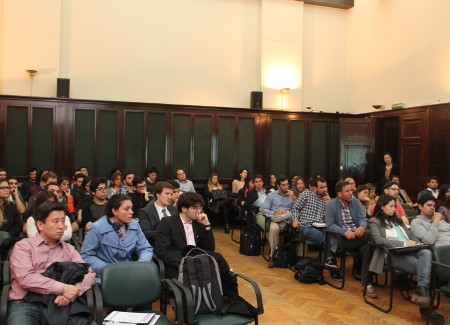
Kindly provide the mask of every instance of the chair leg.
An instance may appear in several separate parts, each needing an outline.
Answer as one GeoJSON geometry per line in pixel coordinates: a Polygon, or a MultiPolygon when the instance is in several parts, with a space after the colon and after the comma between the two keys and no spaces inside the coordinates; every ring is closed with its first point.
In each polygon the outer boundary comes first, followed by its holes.
{"type": "Polygon", "coordinates": [[[338,271],[342,273],[342,281],[339,286],[331,282],[325,280],[325,283],[336,289],[338,289],[340,290],[344,288],[345,284],[345,277],[346,279],[345,270],[346,261],[346,257],[345,255],[341,257],[340,269],[339,267],[338,271]]]}
{"type": "MultiPolygon", "coordinates": [[[[383,313],[388,313],[392,310],[393,302],[394,279],[394,272],[390,272],[391,274],[391,280],[389,294],[389,307],[387,308],[383,308],[380,306],[367,299],[366,294],[366,287],[364,287],[363,294],[363,299],[365,303],[375,308],[380,311],[385,312],[383,313]]],[[[388,275],[386,273],[386,282],[387,280],[388,275]]]]}

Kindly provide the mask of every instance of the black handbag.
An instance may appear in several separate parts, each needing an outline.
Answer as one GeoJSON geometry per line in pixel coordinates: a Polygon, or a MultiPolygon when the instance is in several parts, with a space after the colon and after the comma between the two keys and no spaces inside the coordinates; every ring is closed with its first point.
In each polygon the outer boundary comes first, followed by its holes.
{"type": "Polygon", "coordinates": [[[213,200],[217,200],[224,199],[228,197],[228,193],[224,190],[213,190],[211,193],[213,200]]]}

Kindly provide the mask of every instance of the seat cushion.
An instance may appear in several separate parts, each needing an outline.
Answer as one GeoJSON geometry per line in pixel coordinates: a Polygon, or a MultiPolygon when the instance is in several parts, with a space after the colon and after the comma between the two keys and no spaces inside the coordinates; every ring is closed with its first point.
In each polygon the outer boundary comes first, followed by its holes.
{"type": "Polygon", "coordinates": [[[202,324],[208,325],[212,324],[231,325],[243,325],[248,324],[254,322],[254,318],[252,317],[235,314],[232,314],[223,316],[211,314],[200,314],[195,316],[195,320],[197,321],[199,325],[202,324]]]}

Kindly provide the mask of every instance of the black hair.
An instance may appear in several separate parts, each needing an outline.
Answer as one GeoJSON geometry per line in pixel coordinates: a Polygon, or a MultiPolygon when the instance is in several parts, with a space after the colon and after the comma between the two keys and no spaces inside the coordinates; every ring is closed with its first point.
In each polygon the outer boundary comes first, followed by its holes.
{"type": "Polygon", "coordinates": [[[123,202],[128,200],[131,201],[131,199],[128,195],[122,194],[116,194],[112,196],[106,204],[105,210],[105,214],[108,218],[112,218],[114,215],[112,211],[114,209],[119,209],[123,202]]]}
{"type": "Polygon", "coordinates": [[[177,205],[178,207],[178,212],[181,213],[183,207],[187,209],[188,208],[194,206],[195,204],[199,204],[204,207],[205,203],[201,195],[197,193],[193,192],[186,192],[180,195],[177,205]]]}
{"type": "Polygon", "coordinates": [[[336,183],[335,188],[335,192],[337,193],[342,192],[343,188],[348,185],[349,185],[351,184],[347,181],[343,180],[344,181],[340,181],[336,183]]]}
{"type": "Polygon", "coordinates": [[[424,194],[426,195],[422,195],[418,200],[417,203],[420,205],[424,205],[426,202],[431,200],[432,201],[436,203],[436,198],[433,198],[435,197],[429,194],[424,194]]]}
{"type": "Polygon", "coordinates": [[[90,192],[95,192],[100,184],[104,184],[107,185],[107,181],[106,178],[100,177],[95,177],[91,182],[89,186],[90,190],[90,192]]]}
{"type": "Polygon", "coordinates": [[[146,179],[144,177],[140,176],[135,176],[133,180],[133,186],[136,187],[137,187],[137,185],[146,181],[146,179]]]}
{"type": "Polygon", "coordinates": [[[177,182],[173,180],[169,180],[167,181],[171,186],[172,184],[172,188],[174,189],[178,189],[180,188],[180,184],[177,182]]]}
{"type": "Polygon", "coordinates": [[[389,225],[388,220],[397,225],[402,225],[403,221],[401,217],[400,217],[395,214],[391,217],[388,216],[383,212],[382,207],[386,206],[389,202],[394,201],[395,203],[395,199],[392,196],[384,194],[380,196],[375,205],[373,216],[374,218],[378,218],[380,221],[380,227],[385,228],[389,225]]]}
{"type": "Polygon", "coordinates": [[[57,198],[55,194],[49,191],[46,190],[41,192],[37,195],[32,208],[33,210],[33,216],[35,216],[37,212],[37,208],[43,203],[47,201],[51,198],[53,198],[55,203],[56,201],[57,203],[57,198]]]}
{"type": "Polygon", "coordinates": [[[56,211],[63,211],[63,212],[65,216],[65,205],[57,202],[46,201],[44,202],[38,206],[33,216],[36,221],[40,221],[44,223],[51,212],[56,211]]]}
{"type": "Polygon", "coordinates": [[[396,185],[399,186],[399,184],[398,183],[393,181],[389,181],[388,183],[387,181],[383,187],[383,190],[385,190],[389,189],[392,185],[396,185]]]}
{"type": "Polygon", "coordinates": [[[154,173],[159,174],[159,172],[157,168],[153,166],[146,169],[146,175],[151,174],[149,173],[154,173]]]}
{"type": "Polygon", "coordinates": [[[276,185],[278,185],[278,187],[281,183],[282,182],[286,181],[287,180],[288,180],[286,176],[282,175],[278,175],[277,177],[276,175],[276,185]]]}

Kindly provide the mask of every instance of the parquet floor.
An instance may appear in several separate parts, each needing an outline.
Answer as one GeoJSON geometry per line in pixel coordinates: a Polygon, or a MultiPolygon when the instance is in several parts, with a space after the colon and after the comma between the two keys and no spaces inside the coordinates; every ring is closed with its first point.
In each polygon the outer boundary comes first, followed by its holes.
{"type": "MultiPolygon", "coordinates": [[[[235,272],[244,274],[257,281],[262,291],[265,313],[259,317],[261,325],[282,324],[331,324],[335,325],[346,324],[425,324],[425,320],[421,319],[418,306],[401,298],[399,291],[395,289],[394,305],[392,311],[388,314],[383,313],[364,303],[360,282],[351,276],[351,263],[347,263],[346,283],[343,290],[337,290],[327,285],[309,284],[304,284],[297,281],[293,278],[294,273],[288,269],[275,268],[269,269],[265,260],[260,256],[246,256],[239,254],[239,245],[231,240],[230,235],[224,234],[221,227],[216,227],[214,231],[216,242],[216,250],[224,255],[231,267],[235,272]]],[[[438,311],[444,314],[445,318],[450,322],[450,298],[444,296],[438,311]]],[[[240,280],[240,294],[254,304],[254,297],[251,293],[251,287],[240,280]]],[[[386,307],[388,300],[388,289],[377,288],[377,292],[380,297],[377,302],[384,301],[386,307]]],[[[324,271],[326,277],[328,272],[324,271]]]]}

